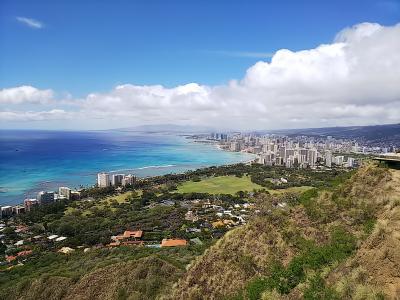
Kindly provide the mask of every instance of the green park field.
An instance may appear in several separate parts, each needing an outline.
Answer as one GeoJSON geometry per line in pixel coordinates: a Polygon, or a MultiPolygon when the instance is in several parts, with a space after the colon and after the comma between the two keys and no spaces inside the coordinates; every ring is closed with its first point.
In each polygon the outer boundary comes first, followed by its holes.
{"type": "Polygon", "coordinates": [[[198,193],[221,194],[234,194],[239,191],[252,191],[264,188],[259,185],[252,182],[248,176],[244,176],[240,178],[235,176],[220,176],[218,177],[211,177],[203,179],[198,182],[188,181],[178,186],[178,193],[198,193]]]}

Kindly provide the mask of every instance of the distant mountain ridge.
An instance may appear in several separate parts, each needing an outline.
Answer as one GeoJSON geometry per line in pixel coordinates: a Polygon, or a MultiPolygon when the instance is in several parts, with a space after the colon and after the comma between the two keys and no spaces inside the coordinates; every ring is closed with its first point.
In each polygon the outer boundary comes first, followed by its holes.
{"type": "MultiPolygon", "coordinates": [[[[380,145],[385,144],[400,147],[400,123],[395,124],[376,125],[358,126],[328,127],[314,128],[286,129],[267,130],[245,131],[243,132],[255,132],[261,134],[279,134],[293,136],[305,135],[308,136],[331,136],[335,138],[352,139],[370,143],[371,144],[380,145]]],[[[114,129],[112,130],[152,133],[170,133],[193,134],[217,132],[240,132],[236,130],[217,129],[212,127],[206,126],[178,125],[173,124],[155,124],[151,125],[144,125],[124,128],[114,129]]]]}
{"type": "Polygon", "coordinates": [[[400,123],[398,124],[372,125],[366,126],[356,126],[336,127],[316,128],[294,129],[272,130],[267,133],[283,134],[293,136],[303,135],[312,136],[331,136],[335,138],[353,139],[366,141],[373,144],[383,144],[396,145],[400,146],[400,123]]]}
{"type": "Polygon", "coordinates": [[[143,132],[151,133],[162,132],[167,133],[165,132],[176,133],[209,133],[213,131],[215,131],[215,129],[210,127],[204,126],[179,125],[173,124],[154,124],[150,125],[143,125],[131,127],[115,129],[114,130],[122,131],[143,132]]]}

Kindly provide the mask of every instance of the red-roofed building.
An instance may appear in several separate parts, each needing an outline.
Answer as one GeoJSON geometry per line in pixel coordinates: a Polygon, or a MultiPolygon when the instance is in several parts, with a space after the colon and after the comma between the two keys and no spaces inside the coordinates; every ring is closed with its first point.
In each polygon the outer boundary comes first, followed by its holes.
{"type": "Polygon", "coordinates": [[[8,263],[9,261],[9,263],[13,261],[18,257],[16,256],[7,256],[6,259],[8,263]]]}
{"type": "Polygon", "coordinates": [[[132,231],[128,231],[128,230],[124,232],[123,235],[119,235],[115,237],[117,241],[118,240],[137,240],[142,238],[143,232],[142,230],[132,231]]]}
{"type": "Polygon", "coordinates": [[[136,231],[126,231],[124,232],[124,236],[129,237],[137,238],[140,239],[142,237],[143,233],[143,231],[142,230],[138,230],[136,231]]]}
{"type": "Polygon", "coordinates": [[[26,251],[21,251],[17,253],[17,255],[18,257],[25,256],[32,254],[32,250],[24,250],[26,251]]]}
{"type": "Polygon", "coordinates": [[[181,246],[185,246],[187,245],[187,241],[184,239],[163,239],[161,245],[161,247],[170,247],[181,246]]]}

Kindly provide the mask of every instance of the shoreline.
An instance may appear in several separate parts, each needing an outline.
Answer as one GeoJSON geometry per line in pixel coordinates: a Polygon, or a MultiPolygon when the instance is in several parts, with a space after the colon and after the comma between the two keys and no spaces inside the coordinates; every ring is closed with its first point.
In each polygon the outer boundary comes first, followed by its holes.
{"type": "MultiPolygon", "coordinates": [[[[231,166],[239,164],[251,164],[255,162],[255,159],[251,159],[253,160],[242,161],[234,163],[223,164],[219,165],[213,165],[205,166],[193,169],[187,169],[186,172],[188,171],[193,171],[197,170],[211,167],[215,166],[216,167],[227,166],[231,166]]],[[[164,174],[147,176],[148,177],[137,177],[140,179],[150,179],[152,178],[165,176],[171,174],[181,175],[185,173],[185,172],[177,173],[173,173],[169,172],[164,174]]],[[[90,186],[86,186],[81,189],[73,188],[71,188],[71,190],[80,192],[79,191],[87,189],[94,188],[95,184],[90,186]]],[[[10,206],[14,207],[19,206],[24,206],[24,202],[18,202],[20,203],[7,204],[4,206],[10,206]]],[[[147,167],[143,167],[145,168],[149,168],[154,167],[156,166],[151,166],[147,167]]],[[[220,150],[224,151],[223,149],[220,150]]]]}
{"type": "MultiPolygon", "coordinates": [[[[142,179],[166,175],[169,174],[182,174],[186,172],[213,166],[220,166],[233,165],[241,163],[245,164],[249,164],[255,161],[257,157],[253,154],[240,152],[235,153],[224,149],[218,144],[214,143],[201,144],[211,147],[208,148],[225,152],[230,152],[235,155],[237,159],[233,159],[229,162],[212,163],[198,164],[196,161],[183,163],[179,164],[169,163],[158,165],[147,165],[135,168],[128,168],[114,169],[105,172],[112,174],[119,173],[132,174],[136,177],[142,179]]],[[[32,187],[24,190],[20,193],[12,195],[5,195],[14,189],[4,186],[2,192],[4,200],[0,204],[0,206],[14,206],[23,204],[24,199],[31,198],[36,198],[36,194],[40,191],[44,190],[51,191],[58,191],[58,187],[62,186],[66,186],[76,191],[82,189],[92,188],[96,183],[95,174],[102,172],[102,168],[95,172],[97,173],[90,172],[79,175],[83,177],[93,177],[90,183],[86,184],[78,181],[72,184],[65,180],[64,179],[44,180],[37,183],[32,187]]],[[[194,143],[193,141],[189,141],[189,143],[194,143]]],[[[67,176],[62,177],[67,179],[67,176]]]]}
{"type": "Polygon", "coordinates": [[[204,144],[205,145],[211,145],[218,149],[218,150],[230,153],[239,153],[243,154],[250,155],[254,156],[254,159],[242,163],[248,163],[255,162],[260,156],[260,155],[248,152],[243,151],[232,151],[224,149],[218,141],[210,140],[212,141],[206,140],[202,140],[194,138],[189,138],[192,139],[194,143],[204,144]]]}

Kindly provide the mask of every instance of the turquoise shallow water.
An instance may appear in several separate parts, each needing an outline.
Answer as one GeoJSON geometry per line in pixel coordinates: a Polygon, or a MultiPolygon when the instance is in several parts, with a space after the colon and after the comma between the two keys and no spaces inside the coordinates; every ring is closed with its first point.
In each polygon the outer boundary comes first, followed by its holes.
{"type": "Polygon", "coordinates": [[[96,180],[96,173],[103,171],[111,172],[132,173],[141,177],[181,172],[206,166],[226,164],[249,160],[253,157],[247,154],[227,152],[219,150],[214,146],[197,143],[180,136],[161,134],[139,134],[135,132],[101,131],[84,132],[0,130],[0,205],[21,203],[24,198],[34,196],[39,190],[54,190],[61,186],[66,186],[77,188],[94,184],[96,180]]]}

